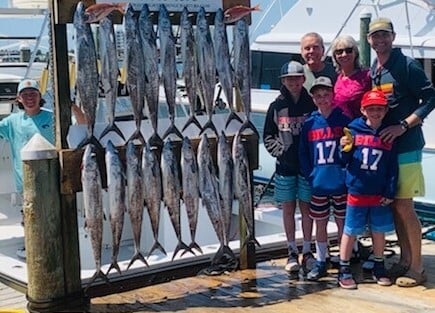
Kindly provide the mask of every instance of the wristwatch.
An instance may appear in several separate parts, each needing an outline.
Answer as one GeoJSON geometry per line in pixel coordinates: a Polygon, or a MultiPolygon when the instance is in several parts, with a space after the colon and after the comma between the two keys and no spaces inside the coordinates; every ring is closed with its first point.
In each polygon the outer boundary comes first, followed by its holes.
{"type": "Polygon", "coordinates": [[[409,125],[407,121],[406,120],[402,120],[398,123],[401,125],[402,129],[406,131],[407,130],[409,129],[409,125]]]}

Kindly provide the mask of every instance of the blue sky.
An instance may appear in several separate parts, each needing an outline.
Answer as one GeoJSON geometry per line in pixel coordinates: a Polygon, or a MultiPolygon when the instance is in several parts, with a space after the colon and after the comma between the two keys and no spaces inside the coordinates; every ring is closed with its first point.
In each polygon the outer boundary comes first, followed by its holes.
{"type": "MultiPolygon", "coordinates": [[[[250,37],[252,40],[259,35],[270,30],[272,25],[276,24],[282,14],[283,14],[298,0],[251,0],[252,6],[259,4],[262,11],[252,13],[252,24],[250,29],[251,33],[250,37]],[[263,18],[263,14],[267,14],[265,18],[263,18]]],[[[8,17],[0,17],[0,35],[19,36],[38,36],[41,30],[43,23],[43,17],[12,18],[8,17]]],[[[5,40],[0,40],[0,49],[10,48],[8,49],[14,48],[14,43],[16,49],[19,49],[20,42],[5,40]]],[[[45,51],[48,47],[48,33],[47,28],[44,31],[40,47],[41,50],[45,51]]],[[[71,40],[73,33],[72,27],[68,27],[68,32],[69,42],[73,43],[71,40]]],[[[0,7],[8,7],[8,0],[0,0],[0,7]]],[[[31,45],[34,41],[27,42],[31,45]]]]}

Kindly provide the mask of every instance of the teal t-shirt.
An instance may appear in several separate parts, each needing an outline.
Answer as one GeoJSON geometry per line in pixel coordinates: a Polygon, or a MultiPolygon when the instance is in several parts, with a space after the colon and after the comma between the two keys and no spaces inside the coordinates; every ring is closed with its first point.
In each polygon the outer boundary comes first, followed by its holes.
{"type": "Polygon", "coordinates": [[[40,113],[34,116],[28,116],[25,112],[21,110],[17,113],[13,113],[0,121],[0,137],[10,142],[16,189],[20,194],[23,190],[23,181],[22,177],[23,175],[21,155],[21,150],[25,145],[36,133],[40,133],[47,140],[54,145],[54,140],[53,113],[49,111],[41,109],[40,113]]]}

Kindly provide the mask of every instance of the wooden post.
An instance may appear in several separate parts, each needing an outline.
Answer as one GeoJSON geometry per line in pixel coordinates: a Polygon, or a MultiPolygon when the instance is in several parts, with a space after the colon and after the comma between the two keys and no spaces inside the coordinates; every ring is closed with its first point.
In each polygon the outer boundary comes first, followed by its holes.
{"type": "Polygon", "coordinates": [[[39,134],[35,134],[21,152],[23,164],[24,202],[23,206],[26,256],[28,280],[27,291],[28,307],[30,311],[43,312],[50,312],[55,311],[65,303],[65,294],[62,239],[61,234],[61,224],[58,175],[59,177],[59,169],[56,150],[49,142],[39,134]]]}
{"type": "Polygon", "coordinates": [[[360,15],[360,40],[359,44],[360,56],[360,61],[362,66],[365,67],[370,67],[371,63],[370,56],[370,46],[367,40],[367,36],[369,25],[371,18],[371,13],[368,12],[363,10],[360,15]]]}
{"type": "MultiPolygon", "coordinates": [[[[66,138],[71,121],[69,71],[68,47],[67,38],[67,25],[61,21],[63,14],[71,14],[72,10],[60,12],[57,9],[64,4],[76,5],[71,1],[67,1],[49,0],[49,7],[51,19],[50,28],[51,54],[54,102],[56,150],[60,151],[68,147],[66,138]]],[[[61,194],[60,197],[61,230],[63,262],[62,266],[65,270],[65,274],[63,278],[65,287],[66,306],[75,308],[86,306],[90,300],[84,297],[81,285],[81,277],[79,243],[76,198],[75,193],[71,194],[61,194]]],[[[64,165],[60,162],[60,171],[64,165]]],[[[57,182],[59,185],[59,177],[57,182]]]]}

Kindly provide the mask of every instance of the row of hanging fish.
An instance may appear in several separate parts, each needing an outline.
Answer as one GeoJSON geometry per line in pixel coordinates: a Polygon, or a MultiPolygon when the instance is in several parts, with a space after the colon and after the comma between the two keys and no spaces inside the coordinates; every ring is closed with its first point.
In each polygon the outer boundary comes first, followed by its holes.
{"type": "MultiPolygon", "coordinates": [[[[148,263],[141,250],[141,236],[145,207],[149,215],[154,242],[147,256],[159,250],[166,255],[166,251],[158,240],[162,201],[169,214],[178,243],[173,252],[172,261],[181,250],[181,256],[188,252],[194,254],[203,252],[195,240],[199,209],[205,208],[220,244],[219,248],[211,263],[217,263],[223,258],[235,260],[236,258],[229,246],[233,202],[234,198],[238,199],[239,207],[239,215],[243,217],[247,227],[246,241],[241,243],[243,247],[248,242],[258,243],[254,236],[253,204],[250,172],[247,153],[239,132],[235,135],[231,148],[223,131],[218,138],[217,149],[217,174],[211,153],[209,140],[207,134],[203,132],[196,153],[188,137],[184,137],[182,141],[180,161],[175,154],[175,142],[168,138],[164,140],[160,161],[158,151],[147,141],[142,147],[135,145],[131,139],[127,145],[125,171],[116,148],[109,139],[106,149],[105,157],[109,203],[108,213],[112,234],[112,258],[108,273],[115,268],[121,275],[121,270],[117,262],[123,229],[125,213],[129,215],[132,227],[134,246],[134,253],[126,269],[139,259],[148,267],[148,263]],[[187,212],[191,241],[188,245],[182,239],[180,215],[182,199],[187,212]]],[[[85,228],[89,234],[96,264],[96,271],[89,284],[99,277],[107,280],[106,274],[101,271],[101,255],[103,232],[103,211],[101,175],[98,164],[96,147],[92,144],[87,144],[82,159],[82,179],[85,219],[85,228]]]]}
{"type": "MultiPolygon", "coordinates": [[[[144,4],[140,12],[136,12],[129,3],[124,15],[125,45],[125,66],[126,78],[125,82],[130,98],[136,129],[129,139],[137,139],[143,143],[145,139],[141,131],[142,119],[148,118],[152,127],[152,133],[149,139],[154,145],[162,145],[162,139],[157,132],[159,104],[159,87],[163,86],[170,119],[170,126],[163,135],[163,139],[172,133],[182,138],[182,132],[193,123],[201,133],[210,128],[218,137],[218,132],[212,120],[215,104],[215,89],[217,77],[228,103],[229,113],[225,127],[234,119],[240,121],[242,130],[249,128],[256,132],[255,126],[250,122],[251,91],[251,62],[248,25],[244,18],[238,19],[234,27],[234,56],[231,62],[224,12],[220,9],[216,12],[213,32],[210,31],[204,8],[199,9],[196,19],[196,27],[192,26],[191,18],[186,8],[182,12],[180,20],[180,37],[181,55],[185,88],[190,107],[190,117],[181,132],[175,125],[175,116],[177,84],[176,55],[177,39],[174,35],[168,11],[163,3],[159,6],[157,32],[152,21],[152,14],[148,8],[148,4],[144,4]],[[236,114],[233,89],[239,92],[244,114],[244,120],[236,114]],[[205,124],[201,125],[196,118],[198,103],[198,98],[208,118],[205,124]]],[[[98,100],[99,80],[104,91],[107,112],[107,126],[100,135],[100,139],[113,131],[125,140],[124,135],[115,123],[115,109],[119,79],[119,71],[116,53],[116,45],[113,25],[109,17],[94,10],[87,10],[82,2],[79,2],[74,15],[76,64],[76,99],[82,107],[88,123],[87,136],[77,147],[82,147],[89,143],[100,145],[94,134],[94,127],[98,100]],[[100,72],[97,65],[97,53],[89,22],[99,20],[99,46],[100,72]]],[[[113,5],[111,9],[121,10],[113,5]]]]}

